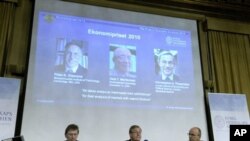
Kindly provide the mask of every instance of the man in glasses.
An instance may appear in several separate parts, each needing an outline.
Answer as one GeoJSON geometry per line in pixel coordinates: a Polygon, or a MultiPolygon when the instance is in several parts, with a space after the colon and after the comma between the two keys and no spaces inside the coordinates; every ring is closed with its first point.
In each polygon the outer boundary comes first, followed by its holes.
{"type": "Polygon", "coordinates": [[[130,139],[128,140],[125,141],[141,141],[141,137],[142,129],[141,130],[140,126],[136,125],[132,125],[129,130],[129,135],[130,139]]]}
{"type": "Polygon", "coordinates": [[[110,71],[110,75],[116,77],[124,77],[135,78],[135,76],[134,72],[131,72],[131,67],[133,62],[132,61],[132,55],[129,49],[125,48],[119,48],[119,47],[115,49],[113,53],[113,57],[114,69],[110,71]]]}

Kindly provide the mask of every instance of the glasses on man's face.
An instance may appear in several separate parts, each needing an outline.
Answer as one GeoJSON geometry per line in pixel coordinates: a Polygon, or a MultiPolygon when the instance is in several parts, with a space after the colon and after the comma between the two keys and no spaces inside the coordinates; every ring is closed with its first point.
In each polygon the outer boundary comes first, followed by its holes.
{"type": "Polygon", "coordinates": [[[120,61],[128,61],[132,58],[131,57],[130,55],[123,55],[115,57],[120,61]]]}

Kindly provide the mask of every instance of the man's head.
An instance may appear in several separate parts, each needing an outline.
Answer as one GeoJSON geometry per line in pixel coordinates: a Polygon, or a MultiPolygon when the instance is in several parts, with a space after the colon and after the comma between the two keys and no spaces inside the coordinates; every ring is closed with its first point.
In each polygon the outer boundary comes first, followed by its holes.
{"type": "Polygon", "coordinates": [[[189,141],[200,141],[201,135],[201,131],[199,127],[194,127],[190,129],[188,134],[189,136],[189,141]]]}
{"type": "Polygon", "coordinates": [[[72,42],[68,43],[65,47],[65,64],[67,68],[77,68],[81,61],[83,55],[81,47],[79,44],[72,42]]]}
{"type": "Polygon", "coordinates": [[[140,127],[141,126],[136,125],[132,125],[129,130],[129,134],[131,141],[140,141],[141,140],[141,136],[142,130],[140,127]]]}
{"type": "Polygon", "coordinates": [[[172,53],[168,52],[163,52],[159,54],[158,59],[158,63],[160,70],[160,71],[163,75],[168,76],[172,75],[174,72],[174,71],[177,61],[175,57],[172,53]]]}
{"type": "Polygon", "coordinates": [[[130,71],[131,61],[131,53],[129,49],[125,48],[116,48],[114,51],[113,61],[115,65],[115,69],[120,73],[124,73],[124,74],[130,71]]]}
{"type": "Polygon", "coordinates": [[[70,126],[69,124],[65,130],[65,136],[67,140],[68,141],[77,141],[78,136],[79,132],[79,129],[77,125],[75,124],[70,124],[70,126]]]}

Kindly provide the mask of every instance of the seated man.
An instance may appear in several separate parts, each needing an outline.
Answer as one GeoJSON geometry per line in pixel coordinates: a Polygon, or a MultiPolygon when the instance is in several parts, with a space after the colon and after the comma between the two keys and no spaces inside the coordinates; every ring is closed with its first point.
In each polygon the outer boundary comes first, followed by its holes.
{"type": "Polygon", "coordinates": [[[69,124],[65,130],[65,135],[66,141],[79,141],[77,140],[79,133],[79,129],[77,125],[75,124],[70,124],[70,126],[69,124]]]}
{"type": "Polygon", "coordinates": [[[202,141],[200,140],[201,138],[201,129],[198,127],[192,127],[189,131],[188,136],[189,134],[189,141],[202,141]]]}
{"type": "Polygon", "coordinates": [[[131,71],[130,73],[131,65],[131,53],[129,49],[125,48],[116,48],[114,51],[113,61],[114,63],[114,69],[110,71],[110,75],[112,76],[119,77],[126,77],[135,78],[135,73],[134,75],[131,71]]]}
{"type": "Polygon", "coordinates": [[[64,73],[70,73],[80,75],[86,75],[87,71],[87,69],[83,67],[80,63],[81,62],[83,58],[83,54],[81,46],[79,44],[72,42],[68,42],[65,47],[64,60],[64,64],[56,66],[55,71],[55,72],[64,73]]]}
{"type": "Polygon", "coordinates": [[[136,125],[132,125],[129,130],[129,135],[130,139],[125,141],[140,141],[141,140],[141,136],[142,130],[140,127],[141,126],[136,125]]]}

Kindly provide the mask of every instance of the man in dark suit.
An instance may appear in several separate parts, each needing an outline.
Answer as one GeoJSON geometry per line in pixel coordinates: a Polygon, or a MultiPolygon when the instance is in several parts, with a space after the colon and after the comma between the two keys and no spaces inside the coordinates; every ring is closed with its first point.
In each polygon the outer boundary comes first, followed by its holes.
{"type": "Polygon", "coordinates": [[[142,130],[140,127],[141,126],[136,125],[132,125],[129,130],[129,133],[130,139],[125,141],[140,141],[141,140],[141,136],[142,130]]]}
{"type": "Polygon", "coordinates": [[[169,51],[165,51],[161,52],[158,56],[157,63],[158,63],[159,71],[156,77],[157,80],[166,81],[178,81],[180,80],[179,76],[175,74],[175,70],[177,63],[176,55],[174,55],[169,51]]]}
{"type": "Polygon", "coordinates": [[[74,42],[68,42],[65,47],[64,60],[64,64],[56,66],[55,68],[55,72],[62,73],[69,73],[79,75],[86,75],[87,71],[88,70],[81,65],[81,61],[83,60],[83,56],[82,47],[78,44],[74,42]]]}

